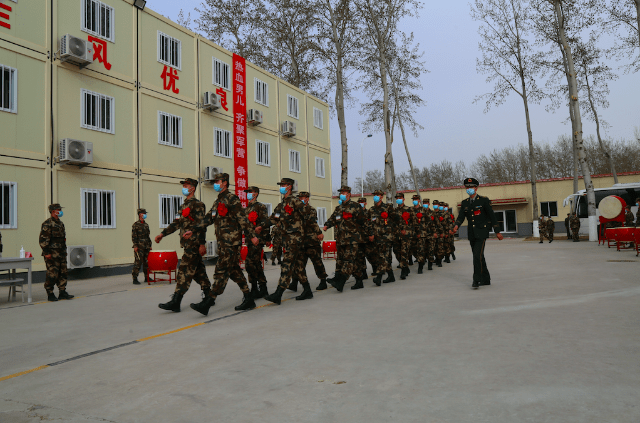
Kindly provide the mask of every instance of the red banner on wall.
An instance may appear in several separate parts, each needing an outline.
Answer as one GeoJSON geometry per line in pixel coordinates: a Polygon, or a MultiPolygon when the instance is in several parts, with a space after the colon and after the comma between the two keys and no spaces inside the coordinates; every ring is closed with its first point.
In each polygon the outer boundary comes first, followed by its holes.
{"type": "Polygon", "coordinates": [[[234,137],[234,165],[235,187],[235,193],[241,200],[243,207],[247,207],[248,203],[246,194],[244,191],[248,186],[247,134],[246,109],[246,80],[245,59],[233,53],[233,95],[234,103],[233,107],[234,137]]]}

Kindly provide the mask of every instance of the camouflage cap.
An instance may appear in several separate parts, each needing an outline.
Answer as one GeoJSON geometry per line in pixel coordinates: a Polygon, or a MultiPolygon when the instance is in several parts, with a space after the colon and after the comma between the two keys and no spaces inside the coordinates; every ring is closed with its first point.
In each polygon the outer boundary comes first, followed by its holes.
{"type": "Polygon", "coordinates": [[[299,192],[298,197],[301,198],[303,197],[308,198],[310,197],[310,193],[309,192],[301,191],[303,192],[299,192]]]}
{"type": "Polygon", "coordinates": [[[251,192],[259,194],[260,192],[259,188],[255,186],[251,186],[244,190],[245,193],[251,192]]]}
{"type": "Polygon", "coordinates": [[[382,196],[385,195],[385,192],[379,189],[378,189],[373,192],[374,195],[382,196]]]}
{"type": "Polygon", "coordinates": [[[281,185],[279,186],[285,185],[289,185],[293,186],[295,183],[295,181],[293,179],[289,178],[282,178],[280,183],[279,181],[277,184],[277,185],[281,185]]]}
{"type": "Polygon", "coordinates": [[[438,204],[439,204],[439,201],[437,200],[433,200],[432,204],[435,204],[433,205],[438,204]]]}
{"type": "Polygon", "coordinates": [[[479,183],[477,179],[473,178],[467,178],[463,181],[463,185],[466,187],[475,187],[479,186],[479,183]]]}
{"type": "Polygon", "coordinates": [[[59,203],[55,203],[48,206],[49,213],[55,210],[61,210],[62,208],[59,203]]]}
{"type": "Polygon", "coordinates": [[[425,203],[430,203],[430,200],[427,198],[426,198],[422,200],[424,204],[425,203]]]}
{"type": "Polygon", "coordinates": [[[192,185],[194,188],[197,187],[198,183],[198,181],[194,179],[190,178],[187,178],[181,181],[180,182],[181,185],[188,184],[192,185]]]}
{"type": "Polygon", "coordinates": [[[343,186],[337,191],[342,192],[347,192],[351,193],[351,188],[348,186],[343,186]]]}
{"type": "Polygon", "coordinates": [[[147,213],[146,209],[142,208],[138,208],[140,209],[137,209],[137,214],[145,214],[147,213]]]}
{"type": "Polygon", "coordinates": [[[227,173],[218,173],[213,177],[213,181],[217,181],[217,180],[229,182],[229,174],[227,173]]]}
{"type": "Polygon", "coordinates": [[[412,197],[412,199],[416,199],[420,200],[421,199],[420,195],[416,194],[415,193],[412,197]]]}
{"type": "Polygon", "coordinates": [[[358,203],[367,203],[367,199],[365,197],[362,197],[358,198],[358,203]]]}
{"type": "Polygon", "coordinates": [[[395,198],[404,198],[404,193],[400,192],[397,192],[395,196],[395,198]]]}

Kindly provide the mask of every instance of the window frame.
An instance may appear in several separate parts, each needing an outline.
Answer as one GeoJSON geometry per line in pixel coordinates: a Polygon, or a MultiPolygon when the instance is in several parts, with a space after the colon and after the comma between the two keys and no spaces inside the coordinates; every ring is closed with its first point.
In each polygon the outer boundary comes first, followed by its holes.
{"type": "MultiPolygon", "coordinates": [[[[159,228],[163,229],[168,227],[178,215],[180,207],[184,202],[184,197],[179,195],[159,194],[159,228]],[[174,211],[173,217],[166,225],[163,221],[164,216],[163,207],[163,200],[165,199],[170,200],[170,208],[174,208],[177,202],[178,206],[174,211]]],[[[171,216],[171,209],[169,211],[169,216],[171,216]]]]}
{"type": "Polygon", "coordinates": [[[316,208],[317,214],[317,222],[320,227],[323,227],[326,223],[327,218],[326,207],[318,207],[316,208]],[[322,210],[322,214],[323,220],[321,220],[321,212],[322,210]]]}
{"type": "Polygon", "coordinates": [[[93,91],[81,88],[81,111],[80,109],[81,117],[81,128],[87,129],[109,134],[115,135],[115,98],[110,96],[93,91]],[[97,108],[94,112],[96,115],[96,121],[97,125],[90,124],[84,121],[86,109],[86,95],[94,96],[98,98],[98,103],[97,108]],[[110,129],[105,129],[101,128],[102,120],[101,121],[102,113],[102,100],[106,100],[109,104],[110,111],[109,116],[110,129]]]}
{"type": "Polygon", "coordinates": [[[213,85],[220,87],[228,91],[232,90],[231,89],[231,68],[228,63],[216,58],[217,57],[212,57],[212,81],[213,85]],[[224,70],[226,67],[226,86],[217,82],[216,81],[216,63],[219,63],[221,67],[221,76],[224,77],[224,70]]]}
{"type": "Polygon", "coordinates": [[[265,82],[254,76],[254,100],[256,103],[269,108],[269,92],[268,87],[269,89],[268,83],[265,82]],[[258,98],[258,92],[261,92],[261,90],[264,97],[265,97],[264,101],[260,101],[258,98]],[[259,88],[259,84],[262,84],[263,91],[259,88]]]}
{"type": "MultiPolygon", "coordinates": [[[[115,44],[115,9],[111,6],[99,0],[81,0],[81,30],[84,32],[115,44]],[[102,6],[110,11],[111,18],[109,26],[110,36],[111,37],[107,37],[99,32],[88,28],[86,20],[86,5],[88,1],[98,5],[98,11],[102,6]]],[[[100,23],[100,18],[98,15],[98,20],[97,24],[102,30],[100,23]]]]}
{"type": "Polygon", "coordinates": [[[325,162],[324,158],[315,156],[315,176],[321,178],[326,178],[325,167],[325,162]],[[320,160],[321,164],[321,169],[322,171],[320,175],[319,173],[319,169],[318,164],[320,160]]]}
{"type": "Polygon", "coordinates": [[[314,127],[323,130],[323,112],[322,110],[315,107],[313,107],[313,113],[314,127]],[[316,119],[316,116],[320,117],[318,118],[320,119],[316,119]],[[319,122],[319,125],[316,123],[319,122]]]}
{"type": "Polygon", "coordinates": [[[543,214],[548,217],[558,217],[558,210],[557,201],[547,201],[545,202],[540,202],[540,210],[541,214],[543,214]],[[550,207],[551,203],[555,204],[556,214],[551,216],[550,211],[551,213],[550,207]],[[547,214],[546,214],[542,212],[543,208],[543,204],[545,204],[547,208],[547,214]]]}
{"type": "Polygon", "coordinates": [[[117,229],[116,220],[116,190],[107,190],[88,188],[81,188],[81,229],[117,229]],[[87,223],[87,218],[86,207],[88,207],[86,200],[87,194],[96,194],[96,206],[97,210],[96,215],[96,219],[99,223],[87,223]],[[104,218],[103,214],[102,197],[105,193],[111,197],[111,225],[107,225],[101,224],[104,218]]]}
{"type": "Polygon", "coordinates": [[[183,148],[183,143],[182,130],[183,128],[182,117],[158,110],[158,144],[164,145],[176,148],[183,148]],[[162,127],[162,121],[163,117],[167,117],[170,123],[169,128],[167,131],[168,141],[162,141],[162,134],[163,132],[162,127]],[[174,137],[173,119],[175,118],[178,120],[178,139],[179,145],[174,145],[171,141],[174,137]]]}
{"type": "Polygon", "coordinates": [[[288,116],[293,118],[299,120],[299,102],[298,98],[293,96],[289,94],[287,94],[287,114],[288,116]],[[295,100],[295,115],[291,114],[292,111],[290,106],[293,104],[291,100],[295,100]]]}
{"type": "MultiPolygon", "coordinates": [[[[181,72],[181,40],[180,40],[162,32],[163,31],[157,30],[157,60],[158,62],[173,68],[181,72]],[[177,58],[178,63],[177,66],[168,61],[161,59],[161,37],[163,36],[171,41],[176,41],[178,49],[177,58]]],[[[171,44],[169,43],[167,47],[167,57],[171,56],[170,52],[170,48],[171,44]]]]}
{"type": "Polygon", "coordinates": [[[5,208],[3,203],[4,201],[4,194],[0,195],[0,229],[18,229],[18,209],[17,205],[18,199],[18,193],[17,191],[18,183],[11,181],[0,181],[0,191],[3,191],[7,185],[9,192],[8,196],[9,206],[8,204],[9,212],[9,223],[4,225],[4,212],[5,208]]]}
{"type": "Polygon", "coordinates": [[[301,167],[302,169],[301,162],[301,155],[300,151],[289,149],[289,171],[292,172],[297,173],[301,173],[301,167]],[[292,158],[292,153],[296,153],[297,154],[297,158],[298,170],[293,169],[292,158]]]}
{"type": "Polygon", "coordinates": [[[271,167],[271,150],[269,142],[256,139],[256,164],[267,167],[271,167]],[[263,162],[260,161],[260,156],[265,157],[264,146],[268,147],[267,148],[266,155],[266,163],[263,159],[263,162]]]}
{"type": "Polygon", "coordinates": [[[4,79],[5,71],[9,69],[9,87],[10,93],[9,100],[9,104],[11,107],[7,108],[3,107],[3,103],[4,93],[0,98],[0,111],[17,114],[18,110],[18,69],[5,65],[0,64],[0,92],[1,94],[4,86],[4,79]]]}
{"type": "Polygon", "coordinates": [[[272,203],[263,203],[265,206],[267,210],[267,216],[271,216],[271,215],[273,212],[273,208],[272,203]]]}
{"type": "Polygon", "coordinates": [[[231,139],[231,132],[227,130],[221,129],[223,128],[214,127],[213,144],[214,142],[213,148],[214,156],[231,159],[233,155],[233,150],[231,139]],[[221,154],[216,152],[217,146],[217,133],[222,133],[227,138],[222,141],[227,143],[228,155],[221,154]]]}

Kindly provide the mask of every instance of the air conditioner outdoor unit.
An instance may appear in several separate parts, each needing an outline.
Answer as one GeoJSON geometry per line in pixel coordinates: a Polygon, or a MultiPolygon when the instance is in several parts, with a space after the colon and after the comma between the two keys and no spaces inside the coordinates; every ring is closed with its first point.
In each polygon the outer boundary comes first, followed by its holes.
{"type": "Polygon", "coordinates": [[[256,109],[249,109],[248,111],[248,115],[247,120],[249,124],[256,125],[263,123],[263,116],[262,112],[256,109]]]}
{"type": "Polygon", "coordinates": [[[282,124],[282,135],[285,136],[295,136],[296,134],[296,124],[290,121],[284,121],[282,124]]]}
{"type": "Polygon", "coordinates": [[[60,38],[60,61],[71,63],[78,65],[82,68],[92,63],[94,51],[93,44],[80,38],[67,34],[60,38]]]}
{"type": "Polygon", "coordinates": [[[205,92],[203,97],[203,106],[204,108],[208,108],[210,110],[215,110],[219,108],[220,108],[221,102],[221,96],[213,92],[205,92]]]}
{"type": "Polygon", "coordinates": [[[294,183],[292,189],[295,192],[299,191],[298,190],[298,180],[296,179],[294,179],[294,183]]]}
{"type": "Polygon", "coordinates": [[[76,140],[67,138],[59,141],[59,161],[61,164],[86,165],[93,163],[93,143],[91,142],[76,140]]]}
{"type": "Polygon", "coordinates": [[[94,255],[94,245],[80,245],[78,246],[67,246],[67,266],[69,269],[80,268],[93,268],[95,260],[94,255]]]}
{"type": "Polygon", "coordinates": [[[218,249],[217,242],[218,241],[215,240],[211,241],[207,241],[206,244],[206,253],[205,257],[211,258],[219,256],[218,255],[218,249]]]}
{"type": "Polygon", "coordinates": [[[221,167],[207,166],[205,169],[204,176],[204,180],[207,181],[213,181],[216,174],[223,173],[223,168],[221,167]]]}

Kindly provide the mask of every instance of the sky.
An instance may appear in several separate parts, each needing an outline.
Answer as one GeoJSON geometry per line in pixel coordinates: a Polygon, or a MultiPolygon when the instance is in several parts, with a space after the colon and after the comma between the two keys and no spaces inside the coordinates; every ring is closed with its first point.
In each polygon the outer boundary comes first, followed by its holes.
{"type": "MultiPolygon", "coordinates": [[[[496,149],[528,143],[522,100],[514,93],[504,104],[484,114],[484,103],[473,103],[474,98],[491,90],[493,86],[485,82],[486,76],[476,72],[479,37],[477,33],[478,24],[470,17],[468,1],[447,1],[443,2],[425,2],[419,18],[404,21],[400,29],[407,33],[413,32],[424,53],[427,68],[430,72],[421,76],[422,89],[421,96],[427,104],[415,113],[416,119],[425,129],[419,132],[418,137],[408,134],[408,145],[414,167],[419,168],[447,159],[452,162],[463,160],[468,166],[480,155],[496,149]]],[[[619,70],[619,79],[610,83],[609,109],[599,111],[600,117],[608,122],[610,127],[602,133],[604,138],[619,139],[632,139],[635,127],[640,127],[640,74],[626,75],[619,70]]],[[[362,144],[364,136],[357,124],[363,120],[357,103],[347,108],[346,121],[349,150],[349,184],[353,184],[362,171],[384,169],[385,139],[383,133],[375,133],[362,144]]],[[[542,105],[529,105],[534,143],[552,143],[561,135],[571,133],[570,124],[566,122],[568,111],[565,107],[551,114],[542,105]]],[[[181,8],[196,18],[194,10],[203,0],[183,0],[179,2],[167,0],[148,0],[146,6],[175,21],[181,8]]],[[[340,184],[340,164],[341,160],[340,133],[336,116],[331,116],[331,162],[332,184],[335,190],[340,184]]],[[[407,171],[409,166],[399,130],[394,139],[393,152],[396,172],[407,171]]],[[[584,136],[595,135],[595,123],[583,119],[584,136]]],[[[615,69],[622,63],[611,62],[610,66],[615,69]]]]}

